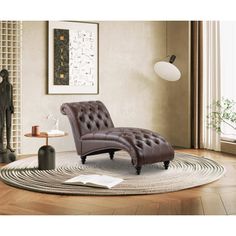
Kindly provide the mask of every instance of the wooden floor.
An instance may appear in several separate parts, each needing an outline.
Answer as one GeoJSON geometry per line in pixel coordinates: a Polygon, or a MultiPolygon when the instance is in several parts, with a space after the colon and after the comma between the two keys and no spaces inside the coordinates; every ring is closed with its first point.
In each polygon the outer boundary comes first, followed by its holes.
{"type": "Polygon", "coordinates": [[[203,186],[171,193],[135,196],[122,196],[106,197],[94,196],[90,197],[86,196],[67,196],[47,194],[37,193],[19,189],[8,186],[0,181],[0,215],[50,215],[236,215],[236,156],[228,154],[220,153],[211,151],[183,149],[176,152],[183,152],[200,156],[204,156],[215,160],[225,166],[227,171],[224,177],[217,181],[203,186]]]}

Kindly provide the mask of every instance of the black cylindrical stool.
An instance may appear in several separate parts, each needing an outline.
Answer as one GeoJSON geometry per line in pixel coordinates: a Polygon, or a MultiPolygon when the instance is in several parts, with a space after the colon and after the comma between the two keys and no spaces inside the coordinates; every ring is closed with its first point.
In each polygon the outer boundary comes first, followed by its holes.
{"type": "Polygon", "coordinates": [[[52,146],[46,145],[45,145],[41,147],[38,152],[38,169],[41,170],[46,170],[55,169],[55,150],[52,146]]]}

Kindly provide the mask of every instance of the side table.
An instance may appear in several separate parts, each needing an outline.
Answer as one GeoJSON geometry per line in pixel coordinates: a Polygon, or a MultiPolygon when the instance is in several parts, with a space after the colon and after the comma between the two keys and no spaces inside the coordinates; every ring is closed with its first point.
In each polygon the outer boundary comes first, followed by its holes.
{"type": "Polygon", "coordinates": [[[47,133],[43,132],[41,132],[40,135],[32,135],[32,133],[28,133],[23,136],[34,138],[45,138],[46,140],[46,145],[43,146],[39,148],[38,153],[38,169],[41,170],[46,170],[55,169],[55,150],[52,146],[48,145],[48,142],[49,138],[63,137],[68,135],[67,133],[55,135],[48,135],[47,133]]]}

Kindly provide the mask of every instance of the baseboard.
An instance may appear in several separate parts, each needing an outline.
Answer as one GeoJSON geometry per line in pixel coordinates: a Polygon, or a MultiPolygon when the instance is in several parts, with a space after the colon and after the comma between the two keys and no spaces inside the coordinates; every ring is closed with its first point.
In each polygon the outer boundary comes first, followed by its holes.
{"type": "Polygon", "coordinates": [[[182,149],[191,149],[191,147],[185,147],[172,145],[172,146],[175,150],[182,149]]]}
{"type": "MultiPolygon", "coordinates": [[[[36,156],[39,154],[37,153],[20,153],[22,154],[18,154],[17,157],[25,157],[36,156]]],[[[76,152],[76,150],[67,150],[65,151],[59,151],[55,153],[58,153],[73,152],[76,152]]]]}
{"type": "Polygon", "coordinates": [[[225,141],[221,141],[221,151],[226,153],[235,154],[236,154],[236,143],[229,142],[225,141]]]}

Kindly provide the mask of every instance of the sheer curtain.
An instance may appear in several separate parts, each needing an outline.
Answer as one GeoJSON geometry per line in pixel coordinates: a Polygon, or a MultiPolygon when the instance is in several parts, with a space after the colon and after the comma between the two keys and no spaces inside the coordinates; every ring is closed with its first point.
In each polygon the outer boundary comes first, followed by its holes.
{"type": "Polygon", "coordinates": [[[220,151],[220,135],[212,129],[207,127],[207,115],[209,111],[209,106],[213,101],[221,98],[220,79],[220,23],[215,21],[208,21],[203,23],[203,112],[202,117],[203,121],[202,130],[202,147],[208,149],[214,150],[216,151],[220,151]]]}

